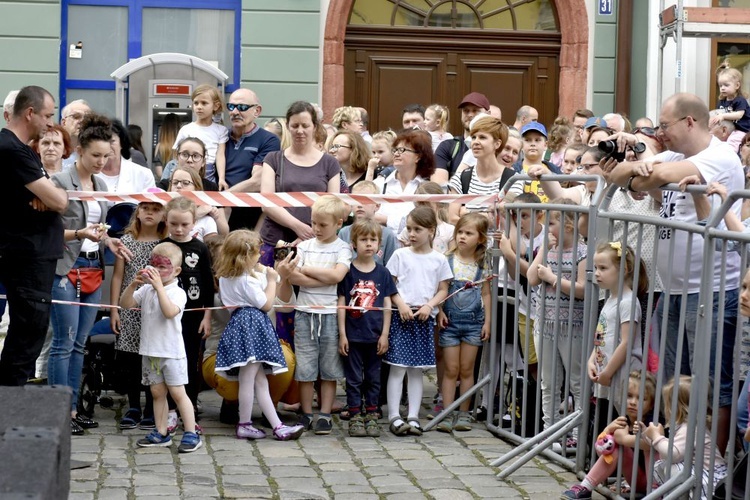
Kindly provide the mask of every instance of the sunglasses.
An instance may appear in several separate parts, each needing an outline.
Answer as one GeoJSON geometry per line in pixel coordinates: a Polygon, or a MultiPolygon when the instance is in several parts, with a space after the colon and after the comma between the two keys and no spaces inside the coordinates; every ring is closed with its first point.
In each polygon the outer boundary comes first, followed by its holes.
{"type": "Polygon", "coordinates": [[[635,134],[641,134],[651,138],[656,138],[656,129],[651,127],[639,127],[634,129],[632,133],[635,135],[635,134]]]}
{"type": "Polygon", "coordinates": [[[227,103],[227,108],[230,112],[235,110],[236,109],[240,111],[241,112],[245,112],[259,105],[257,104],[243,104],[227,103]]]}

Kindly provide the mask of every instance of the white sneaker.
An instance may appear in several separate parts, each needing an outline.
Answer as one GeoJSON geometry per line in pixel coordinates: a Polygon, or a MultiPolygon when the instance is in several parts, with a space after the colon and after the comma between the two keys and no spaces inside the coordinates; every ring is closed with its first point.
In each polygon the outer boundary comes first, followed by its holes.
{"type": "Polygon", "coordinates": [[[168,415],[168,434],[172,437],[175,433],[179,422],[178,419],[176,412],[169,412],[168,415]]]}

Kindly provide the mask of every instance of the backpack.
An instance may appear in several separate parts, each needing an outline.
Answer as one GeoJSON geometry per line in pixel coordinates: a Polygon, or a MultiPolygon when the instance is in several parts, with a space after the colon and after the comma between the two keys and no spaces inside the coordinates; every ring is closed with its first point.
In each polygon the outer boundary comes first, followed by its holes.
{"type": "MultiPolygon", "coordinates": [[[[464,194],[468,194],[471,178],[475,167],[469,167],[462,171],[460,176],[462,192],[464,194]]],[[[511,177],[517,173],[511,169],[505,168],[498,183],[498,191],[501,191],[504,186],[511,177]]]]}

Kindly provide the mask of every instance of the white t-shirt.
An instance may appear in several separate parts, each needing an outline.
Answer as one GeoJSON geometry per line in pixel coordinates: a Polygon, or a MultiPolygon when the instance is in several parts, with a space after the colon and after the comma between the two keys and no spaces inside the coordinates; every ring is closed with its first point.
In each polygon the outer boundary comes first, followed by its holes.
{"type": "MultiPolygon", "coordinates": [[[[702,236],[694,235],[690,255],[684,255],[688,246],[689,234],[684,231],[674,231],[668,228],[662,228],[658,236],[660,240],[657,261],[658,271],[662,280],[667,280],[671,276],[671,282],[664,282],[664,291],[670,294],[683,294],[683,285],[687,281],[687,293],[699,293],[702,267],[704,242],[702,236]],[[676,255],[669,255],[670,240],[674,235],[676,255]]],[[[696,166],[706,183],[718,182],[724,185],[729,192],[744,189],[744,175],[740,159],[730,146],[712,136],[709,147],[697,154],[686,159],[696,166]]],[[[663,191],[660,213],[661,218],[697,224],[697,216],[692,195],[683,192],[663,191]]],[[[726,261],[726,290],[733,290],[739,288],[740,268],[740,256],[733,252],[729,252],[726,261]]],[[[667,151],[649,159],[654,162],[674,162],[686,160],[683,154],[667,151]]],[[[722,256],[719,250],[714,257],[714,276],[718,277],[722,275],[722,256]]],[[[741,201],[737,201],[731,209],[741,219],[741,201]]],[[[720,284],[717,278],[714,284],[714,291],[718,291],[720,284]]],[[[721,227],[725,227],[723,221],[721,227]]]]}
{"type": "Polygon", "coordinates": [[[134,193],[140,193],[145,191],[149,188],[155,187],[155,183],[153,175],[150,170],[122,157],[119,176],[110,176],[103,173],[94,174],[106,183],[109,193],[121,193],[125,194],[134,193]]]}
{"type": "Polygon", "coordinates": [[[214,234],[218,233],[217,225],[214,219],[209,215],[205,215],[197,220],[191,233],[191,237],[196,238],[203,242],[206,235],[214,234]]]}
{"type": "Polygon", "coordinates": [[[198,125],[195,121],[183,126],[180,130],[173,146],[173,149],[177,149],[179,142],[185,138],[192,137],[200,139],[206,145],[206,157],[205,159],[207,164],[215,164],[218,145],[228,142],[228,129],[224,126],[217,123],[212,123],[209,127],[198,125]]]}
{"type": "MultiPolygon", "coordinates": [[[[439,221],[432,244],[433,249],[443,254],[447,252],[454,235],[455,226],[446,222],[439,221]]],[[[408,244],[409,239],[406,227],[406,221],[407,217],[405,216],[399,226],[401,230],[398,237],[399,241],[404,245],[408,244]]]]}
{"type": "MultiPolygon", "coordinates": [[[[348,269],[352,259],[351,246],[337,238],[332,243],[322,243],[315,238],[301,242],[297,248],[300,259],[297,267],[301,268],[305,266],[332,269],[338,264],[344,264],[348,269]]],[[[297,309],[306,312],[324,314],[337,314],[337,284],[318,287],[300,287],[297,299],[297,309]],[[304,306],[326,306],[328,309],[310,308],[304,306]]]]}
{"type": "Polygon", "coordinates": [[[238,306],[250,306],[260,309],[266,304],[267,299],[265,294],[265,290],[268,285],[266,273],[256,271],[254,277],[247,274],[238,277],[230,278],[219,277],[219,286],[221,302],[227,307],[238,306]]]}
{"type": "Polygon", "coordinates": [[[642,314],[639,301],[636,299],[633,306],[633,291],[623,291],[622,297],[618,298],[612,297],[608,298],[600,313],[595,333],[594,346],[595,357],[599,372],[604,369],[613,355],[620,342],[620,328],[623,323],[630,323],[630,335],[635,338],[631,341],[632,351],[630,361],[626,361],[614,376],[609,388],[595,383],[595,396],[609,399],[611,387],[615,388],[615,399],[619,400],[621,396],[619,382],[624,380],[623,376],[633,370],[640,370],[642,365],[642,346],[640,322],[642,314]],[[618,308],[619,310],[619,323],[618,320],[618,308]]]}
{"type": "Polygon", "coordinates": [[[433,152],[435,152],[440,143],[445,140],[452,139],[454,136],[448,132],[442,133],[435,131],[430,131],[429,133],[431,136],[432,146],[433,152]]]}
{"type": "MultiPolygon", "coordinates": [[[[374,180],[379,189],[380,194],[396,195],[405,194],[415,194],[416,190],[421,183],[427,181],[423,177],[417,176],[407,183],[406,187],[402,188],[401,182],[397,179],[396,175],[399,171],[395,170],[386,178],[380,177],[374,180]]],[[[399,225],[403,217],[414,209],[414,205],[412,202],[394,203],[390,203],[382,202],[380,208],[377,213],[387,216],[387,226],[397,235],[399,231],[399,225]]]]}
{"type": "MultiPolygon", "coordinates": [[[[93,224],[99,224],[101,220],[101,207],[99,202],[85,202],[87,205],[87,218],[86,225],[87,227],[93,224]]],[[[95,252],[99,250],[99,243],[85,238],[83,238],[80,252],[95,252]]]]}
{"type": "MultiPolygon", "coordinates": [[[[446,257],[441,253],[435,250],[427,254],[416,254],[411,247],[395,250],[386,266],[396,280],[399,294],[406,304],[417,307],[423,305],[433,298],[437,292],[439,283],[454,277],[446,257]]],[[[433,318],[437,315],[438,308],[434,307],[431,314],[433,318]]]]}
{"type": "Polygon", "coordinates": [[[162,313],[157,294],[152,285],[144,285],[134,292],[133,296],[135,301],[141,309],[141,334],[139,354],[152,357],[163,358],[181,359],[186,357],[184,342],[182,336],[181,320],[187,300],[187,294],[179,286],[176,279],[164,287],[167,296],[172,303],[179,307],[180,311],[175,317],[168,319],[162,313]]]}

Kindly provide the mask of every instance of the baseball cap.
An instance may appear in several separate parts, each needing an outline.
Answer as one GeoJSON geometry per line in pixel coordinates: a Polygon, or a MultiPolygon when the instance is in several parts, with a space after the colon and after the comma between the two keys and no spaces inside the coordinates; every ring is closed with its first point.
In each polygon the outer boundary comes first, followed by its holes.
{"type": "Polygon", "coordinates": [[[465,106],[470,104],[489,111],[490,106],[490,102],[485,95],[478,92],[471,92],[465,96],[461,102],[458,107],[459,109],[465,106]]]}
{"type": "Polygon", "coordinates": [[[546,138],[548,137],[546,129],[544,125],[536,121],[532,121],[523,126],[521,130],[521,136],[525,135],[528,131],[535,131],[541,134],[546,138]]]}
{"type": "Polygon", "coordinates": [[[591,117],[585,122],[584,129],[588,129],[594,127],[609,128],[606,122],[603,118],[599,117],[591,117]]]}

